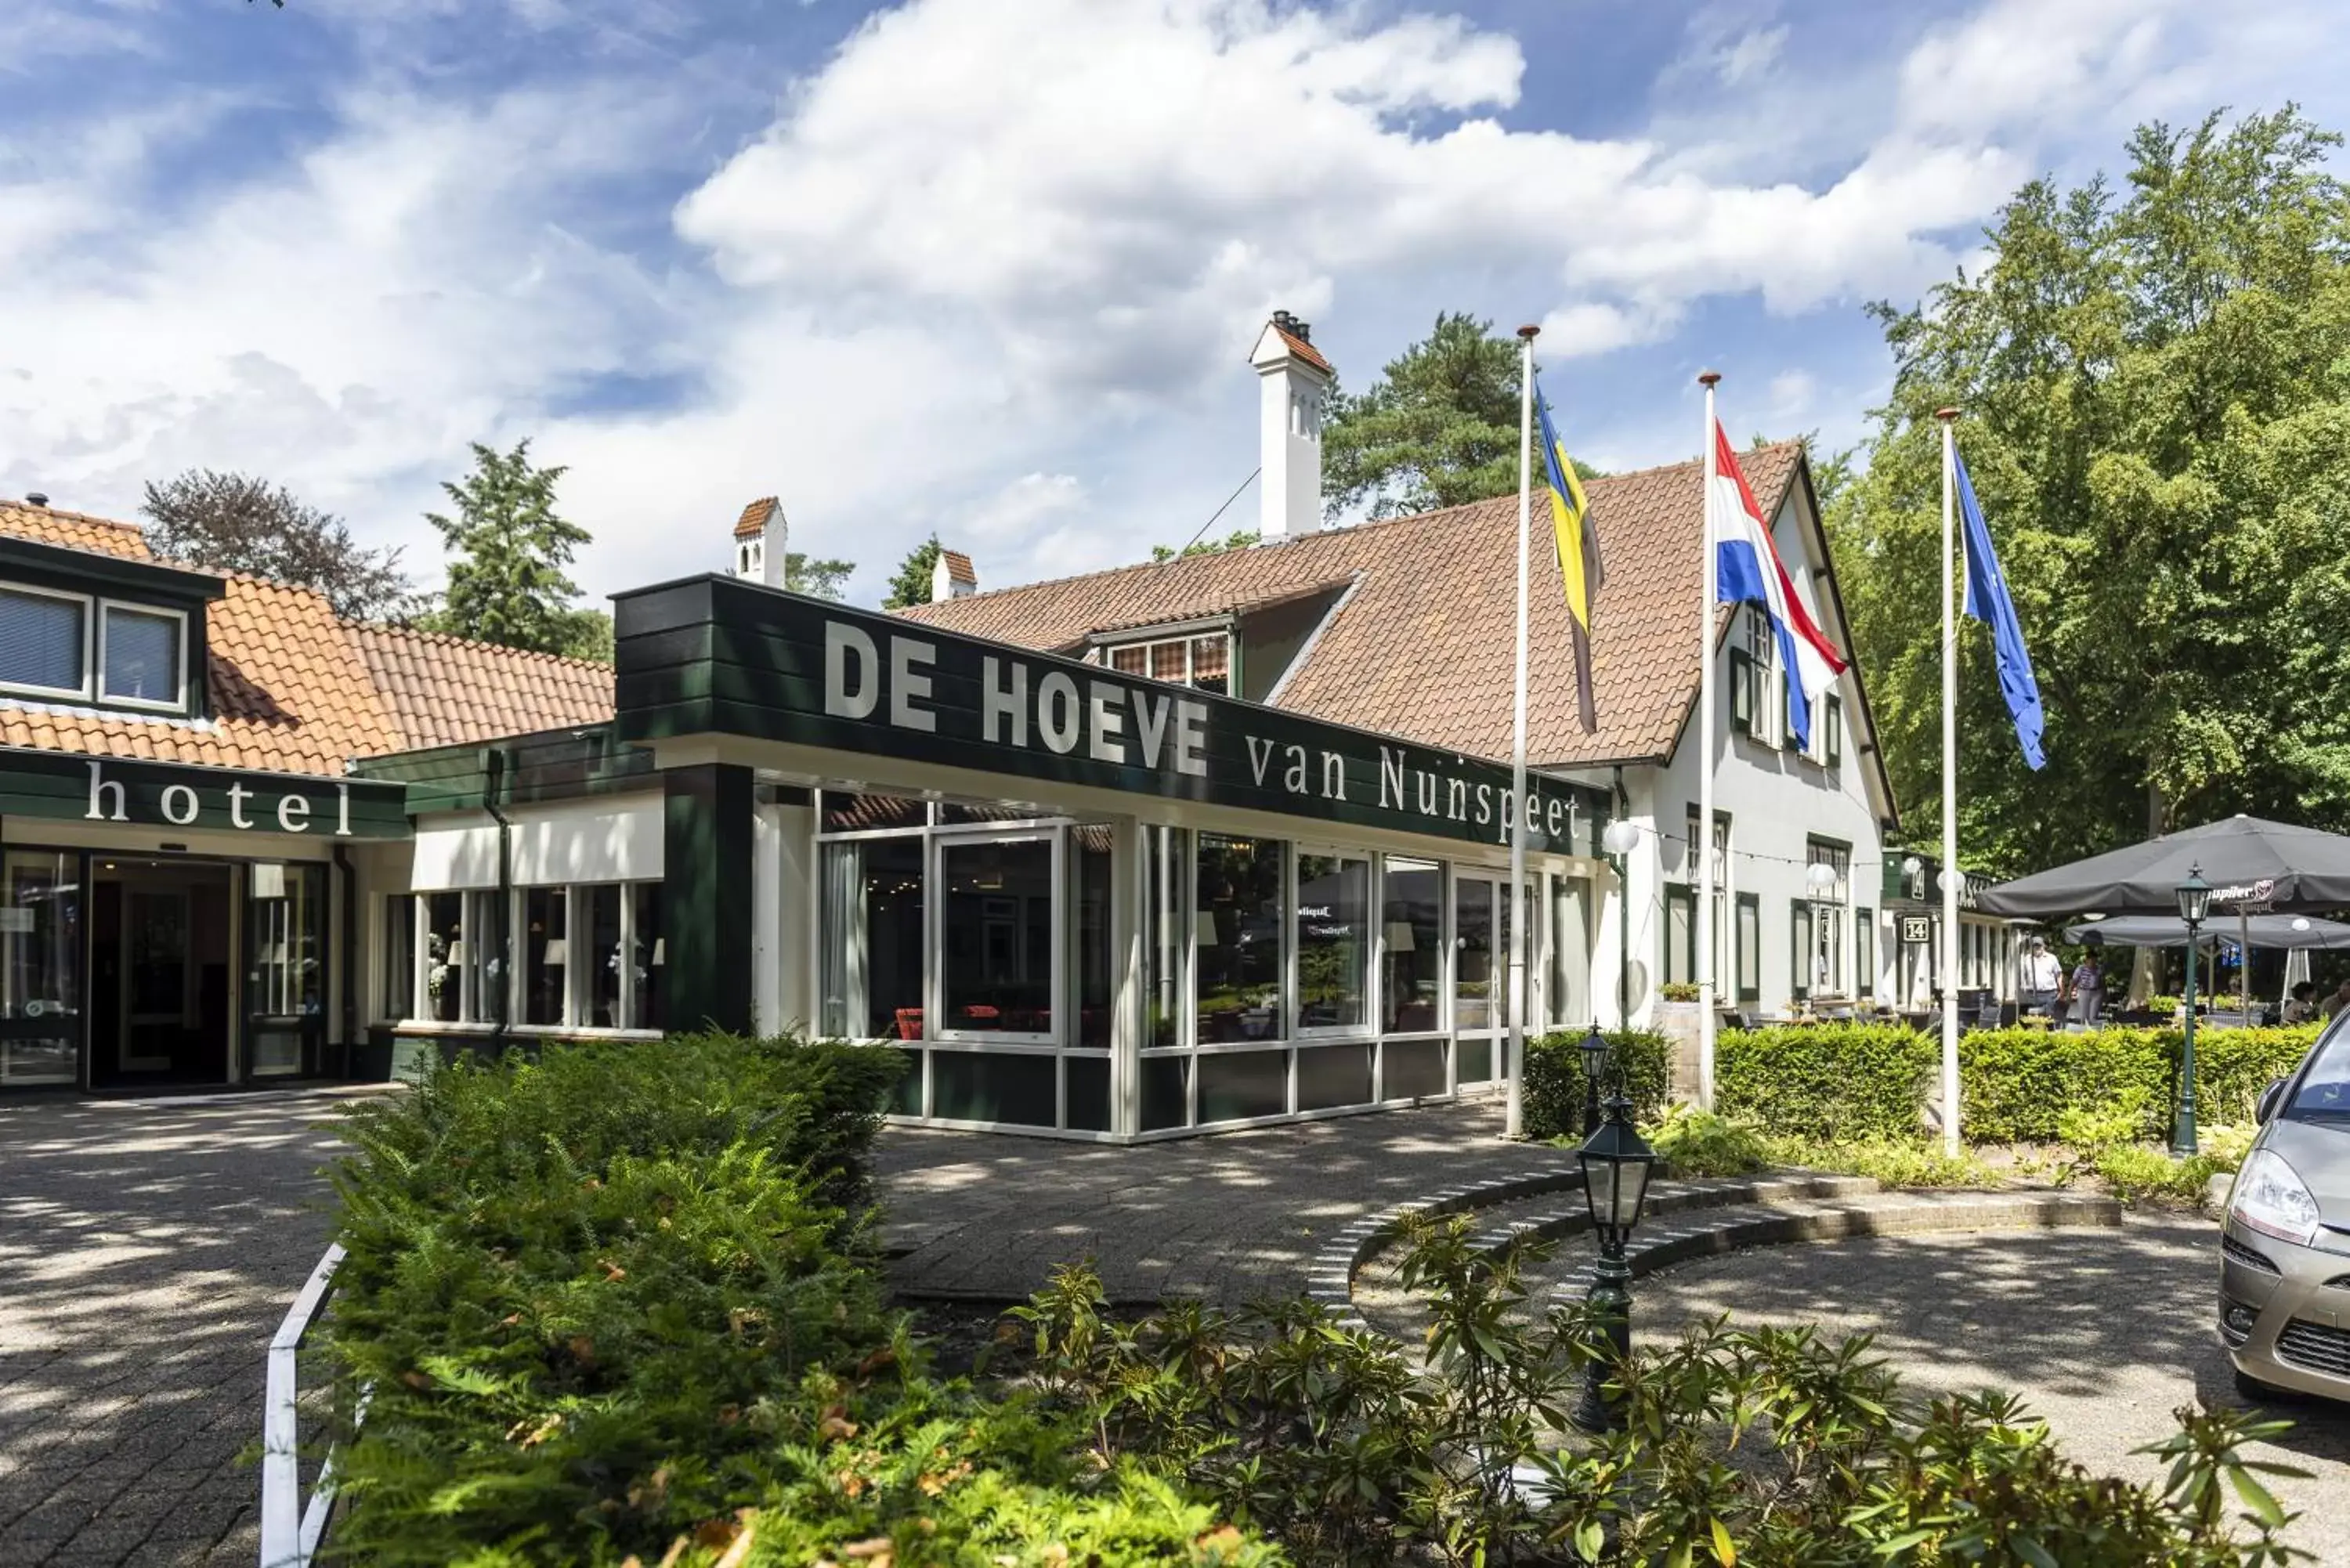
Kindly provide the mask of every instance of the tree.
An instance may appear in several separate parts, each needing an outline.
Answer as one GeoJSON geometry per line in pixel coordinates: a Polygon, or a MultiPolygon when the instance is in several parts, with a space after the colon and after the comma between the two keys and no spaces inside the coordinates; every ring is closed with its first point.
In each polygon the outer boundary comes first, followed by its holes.
{"type": "Polygon", "coordinates": [[[1959,275],[1914,309],[1875,306],[1897,365],[1892,396],[1828,517],[1887,762],[1913,834],[1939,835],[1939,406],[1962,408],[1958,438],[2012,587],[2048,713],[2045,772],[2029,773],[2013,744],[1987,637],[1971,628],[1962,639],[1960,782],[1961,856],[1999,875],[2013,874],[2239,810],[2350,828],[2350,751],[2337,696],[2350,680],[2350,641],[2339,637],[2339,608],[2350,597],[2350,203],[2324,162],[2339,140],[2287,109],[2224,127],[2216,114],[2187,132],[2151,123],[2130,138],[2126,194],[2099,178],[2067,192],[2043,179],[2023,186],[1998,215],[1986,271],[1959,275]]]}
{"type": "Polygon", "coordinates": [[[254,476],[192,468],[163,483],[148,482],[140,510],[149,521],[148,540],[156,553],[167,559],[310,587],[325,595],[338,617],[350,619],[389,619],[406,613],[413,586],[400,567],[398,548],[369,549],[359,545],[342,518],[298,501],[287,489],[254,476]]]}
{"type": "MultiPolygon", "coordinates": [[[[1409,346],[1366,392],[1351,398],[1334,390],[1323,438],[1326,514],[1335,520],[1366,503],[1369,518],[1396,516],[1516,493],[1519,483],[1522,421],[1519,345],[1492,333],[1492,324],[1463,312],[1439,315],[1429,338],[1409,346]]],[[[1576,462],[1579,476],[1596,477],[1598,472],[1576,462]]]]}
{"type": "Polygon", "coordinates": [[[555,487],[566,469],[531,465],[526,438],[506,454],[473,442],[474,470],[461,482],[442,483],[457,514],[427,514],[452,554],[442,607],[430,619],[433,629],[519,649],[585,658],[609,657],[611,632],[607,613],[573,605],[580,591],[564,570],[589,534],[555,513],[555,487]]]}
{"type": "MultiPolygon", "coordinates": [[[[785,587],[790,590],[823,598],[839,600],[847,580],[855,571],[854,563],[846,560],[814,558],[798,552],[788,552],[786,556],[785,587]]],[[[928,599],[927,585],[923,598],[928,599]]]]}
{"type": "Polygon", "coordinates": [[[934,570],[942,547],[937,535],[933,534],[908,555],[891,579],[882,602],[883,609],[901,609],[931,602],[934,570]]]}
{"type": "Polygon", "coordinates": [[[1259,535],[1253,529],[1241,528],[1222,539],[1202,539],[1195,540],[1180,548],[1165,545],[1157,545],[1152,547],[1151,557],[1153,563],[1161,563],[1187,557],[1245,548],[1258,542],[1259,535]]]}

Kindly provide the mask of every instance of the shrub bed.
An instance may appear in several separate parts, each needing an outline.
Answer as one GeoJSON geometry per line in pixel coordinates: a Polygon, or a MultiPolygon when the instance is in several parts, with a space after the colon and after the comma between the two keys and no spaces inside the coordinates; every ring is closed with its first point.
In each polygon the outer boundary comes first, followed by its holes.
{"type": "Polygon", "coordinates": [[[644,1562],[803,1564],[827,1557],[911,1563],[1060,1560],[1107,1563],[1261,1562],[1263,1545],[1219,1527],[1213,1510],[1127,1466],[1081,1464],[1083,1440],[1062,1416],[929,1378],[902,1323],[886,1314],[867,1237],[867,1153],[902,1058],[891,1049],[703,1035],[658,1043],[577,1044],[430,1073],[411,1094],[359,1107],[346,1128],[356,1151],[336,1171],[347,1255],[328,1323],[346,1491],[332,1548],[361,1563],[473,1565],[644,1562]]]}
{"type": "MultiPolygon", "coordinates": [[[[1524,1083],[1522,1100],[1525,1129],[1534,1138],[1583,1136],[1587,1080],[1578,1048],[1588,1030],[1555,1032],[1525,1040],[1524,1083]]],[[[1640,1121],[1650,1121],[1662,1115],[1668,1103],[1670,1043],[1666,1035],[1657,1031],[1603,1031],[1614,1054],[1614,1066],[1640,1121]]]]}
{"type": "MultiPolygon", "coordinates": [[[[1898,1025],[1824,1023],[1721,1033],[1717,1045],[1717,1110],[1752,1120],[1773,1134],[1816,1139],[1898,1139],[1915,1136],[1938,1083],[1939,1047],[1936,1038],[1898,1025]]],[[[2056,1142],[2067,1114],[2099,1113],[2121,1103],[2143,1106],[2140,1137],[2159,1137],[2165,1129],[2181,1052],[2182,1030],[2168,1027],[2114,1027],[2078,1034],[2029,1028],[1970,1031],[1960,1037],[1962,1131],[1971,1142],[2056,1142]]],[[[2317,1037],[2313,1027],[2198,1030],[2196,1075],[2199,1113],[2214,1123],[2249,1123],[2261,1088],[2291,1070],[2317,1037]]]]}

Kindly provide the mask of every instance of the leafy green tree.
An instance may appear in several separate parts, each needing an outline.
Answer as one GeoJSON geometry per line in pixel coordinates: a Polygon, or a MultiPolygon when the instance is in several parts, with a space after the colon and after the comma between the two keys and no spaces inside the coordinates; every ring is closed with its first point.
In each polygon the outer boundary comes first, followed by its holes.
{"type": "Polygon", "coordinates": [[[934,570],[942,547],[938,536],[934,534],[908,555],[891,579],[882,602],[883,609],[901,609],[931,602],[934,570]]]}
{"type": "MultiPolygon", "coordinates": [[[[1326,508],[1334,520],[1363,505],[1375,520],[1513,493],[1519,485],[1522,421],[1519,345],[1512,338],[1493,335],[1491,323],[1464,313],[1440,314],[1429,337],[1408,348],[1364,393],[1350,397],[1334,390],[1323,436],[1326,508]]],[[[1587,479],[1598,473],[1578,462],[1577,472],[1587,479]]]]}
{"type": "Polygon", "coordinates": [[[461,482],[442,483],[456,514],[427,514],[452,554],[442,606],[429,618],[432,629],[519,649],[578,657],[609,657],[612,630],[606,612],[574,605],[581,591],[565,572],[577,547],[591,538],[587,530],[560,517],[555,510],[555,488],[566,469],[532,465],[526,438],[507,453],[473,442],[474,470],[461,482]]]}
{"type": "Polygon", "coordinates": [[[1165,545],[1157,545],[1152,547],[1151,557],[1153,563],[1164,563],[1171,560],[1249,547],[1258,541],[1259,535],[1253,529],[1242,528],[1221,539],[1204,539],[1195,540],[1180,548],[1165,545]]]}
{"type": "Polygon", "coordinates": [[[811,557],[800,552],[787,552],[785,586],[789,590],[832,600],[839,600],[847,580],[855,571],[854,563],[844,560],[811,557]]]}
{"type": "Polygon", "coordinates": [[[1938,836],[1939,434],[1934,410],[1960,406],[1958,438],[2012,587],[2048,713],[2045,772],[2028,772],[2012,741],[1987,636],[1976,626],[1961,636],[1961,855],[1999,874],[2014,874],[2239,810],[2350,828],[2350,739],[2338,694],[2350,688],[2350,641],[2338,633],[2350,576],[2350,204],[2324,161],[2340,141],[2288,108],[2225,125],[2216,113],[2185,132],[2149,123],[2130,138],[2126,188],[2098,178],[2069,192],[2044,179],[2019,190],[1991,230],[1987,269],[1956,277],[1911,310],[1876,306],[1897,365],[1894,387],[1854,473],[1840,482],[1828,517],[1893,781],[1912,833],[1938,836]]]}
{"type": "Polygon", "coordinates": [[[348,619],[394,619],[409,609],[414,587],[400,568],[398,548],[370,549],[359,545],[342,518],[301,502],[286,488],[251,475],[190,469],[161,483],[148,482],[140,511],[149,520],[148,539],[156,554],[168,559],[310,587],[326,596],[337,615],[348,619]]]}

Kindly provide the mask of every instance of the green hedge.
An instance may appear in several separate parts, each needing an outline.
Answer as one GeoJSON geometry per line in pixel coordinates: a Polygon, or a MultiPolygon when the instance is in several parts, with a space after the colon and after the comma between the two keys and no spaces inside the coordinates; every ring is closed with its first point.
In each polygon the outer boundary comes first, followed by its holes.
{"type": "MultiPolygon", "coordinates": [[[[1939,1040],[1904,1027],[1871,1024],[1818,1024],[1721,1033],[1717,1046],[1717,1110],[1753,1118],[1771,1133],[1824,1139],[1900,1137],[1916,1134],[1939,1083],[1939,1040]]],[[[2066,1111],[2094,1112],[2137,1096],[2145,1108],[2144,1137],[2160,1136],[2172,1101],[2183,1035],[2180,1028],[2116,1027],[2080,1033],[2026,1028],[1971,1031],[1960,1036],[1961,1126],[1969,1140],[1984,1143],[2054,1141],[2066,1111]]],[[[2198,1030],[2197,1083],[2199,1116],[2211,1124],[2249,1122],[2262,1087],[2292,1069],[2317,1037],[2312,1027],[2198,1030]]]]}
{"type": "Polygon", "coordinates": [[[864,1212],[868,1151],[903,1058],[894,1048],[720,1036],[576,1044],[430,1072],[412,1093],[367,1104],[346,1125],[353,1153],[335,1171],[346,1257],[326,1328],[340,1437],[344,1506],[329,1550],[361,1563],[497,1567],[657,1561],[708,1568],[743,1528],[749,1567],[876,1558],[885,1538],[899,1566],[1062,1560],[1114,1565],[1263,1562],[1265,1548],[1219,1526],[1215,1510],[1122,1464],[1107,1470],[1087,1459],[1083,1433],[1024,1397],[996,1402],[929,1376],[903,1324],[888,1314],[864,1212]]]}
{"type": "Polygon", "coordinates": [[[1721,1032],[1716,1039],[1715,1109],[1726,1116],[1753,1117],[1769,1132],[1832,1139],[1869,1139],[1911,1137],[1919,1127],[1919,1111],[1936,1072],[1937,1048],[1929,1037],[1903,1026],[1880,1024],[1818,1024],[1721,1032]]]}
{"type": "MultiPolygon", "coordinates": [[[[1558,1032],[1526,1039],[1523,1102],[1525,1129],[1532,1137],[1582,1137],[1587,1084],[1578,1048],[1588,1030],[1558,1032]]],[[[1663,1115],[1669,1097],[1670,1041],[1659,1031],[1604,1031],[1615,1053],[1615,1072],[1619,1077],[1639,1119],[1649,1122],[1663,1115]]]]}

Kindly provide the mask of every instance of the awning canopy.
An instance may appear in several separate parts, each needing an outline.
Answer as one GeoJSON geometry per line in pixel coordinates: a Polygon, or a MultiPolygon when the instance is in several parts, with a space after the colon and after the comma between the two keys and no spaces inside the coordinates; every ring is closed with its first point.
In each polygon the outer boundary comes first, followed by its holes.
{"type": "Polygon", "coordinates": [[[2212,924],[2242,910],[2310,913],[2350,908],[2350,836],[2240,815],[2033,874],[1985,890],[1978,900],[1982,910],[1999,915],[2054,919],[2086,913],[2175,916],[2177,888],[2194,870],[2213,887],[2212,924]]]}
{"type": "MultiPolygon", "coordinates": [[[[2350,925],[2309,916],[2268,914],[2241,918],[2216,915],[2199,929],[2204,941],[2241,942],[2257,950],[2295,950],[2350,948],[2350,925]]],[[[2114,946],[2172,948],[2186,946],[2186,927],[2177,917],[2136,916],[2078,923],[2066,928],[2066,938],[2077,943],[2095,939],[2114,946]]]]}

